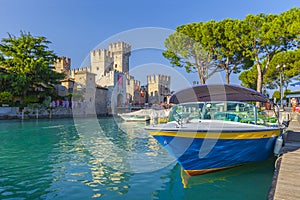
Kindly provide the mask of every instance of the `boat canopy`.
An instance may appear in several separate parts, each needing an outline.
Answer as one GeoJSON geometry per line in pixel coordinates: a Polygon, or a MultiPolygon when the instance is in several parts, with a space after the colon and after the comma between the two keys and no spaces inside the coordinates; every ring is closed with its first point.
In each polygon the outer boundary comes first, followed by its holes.
{"type": "Polygon", "coordinates": [[[249,101],[262,102],[266,102],[269,100],[265,96],[258,92],[254,90],[240,86],[236,85],[222,84],[216,84],[212,85],[198,85],[181,90],[173,94],[170,99],[170,103],[177,104],[181,103],[194,102],[220,101],[243,101],[241,102],[249,101]]]}

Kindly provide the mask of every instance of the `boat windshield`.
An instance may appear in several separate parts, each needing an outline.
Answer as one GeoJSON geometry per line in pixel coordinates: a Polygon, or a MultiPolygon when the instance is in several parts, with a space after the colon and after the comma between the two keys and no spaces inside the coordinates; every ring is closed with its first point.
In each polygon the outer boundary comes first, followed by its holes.
{"type": "Polygon", "coordinates": [[[225,101],[227,102],[197,102],[178,104],[172,107],[169,117],[169,121],[173,121],[188,122],[203,120],[219,120],[239,122],[243,123],[256,124],[266,125],[267,119],[263,112],[259,112],[256,106],[252,104],[243,102],[225,101]]]}

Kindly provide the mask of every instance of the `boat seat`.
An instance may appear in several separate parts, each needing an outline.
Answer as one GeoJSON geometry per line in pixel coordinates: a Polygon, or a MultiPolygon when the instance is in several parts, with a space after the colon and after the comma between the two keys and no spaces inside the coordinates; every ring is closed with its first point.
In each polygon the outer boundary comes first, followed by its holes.
{"type": "Polygon", "coordinates": [[[214,119],[218,120],[231,121],[240,122],[241,119],[242,118],[237,115],[233,113],[223,112],[216,112],[214,115],[214,119]]]}

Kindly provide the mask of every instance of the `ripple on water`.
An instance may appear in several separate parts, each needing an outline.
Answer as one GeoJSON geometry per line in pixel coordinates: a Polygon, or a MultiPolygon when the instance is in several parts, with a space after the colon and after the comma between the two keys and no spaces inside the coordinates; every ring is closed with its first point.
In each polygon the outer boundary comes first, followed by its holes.
{"type": "MultiPolygon", "coordinates": [[[[222,192],[215,191],[210,193],[218,192],[220,198],[224,196],[238,198],[226,198],[230,199],[238,199],[247,196],[263,199],[264,192],[256,193],[264,188],[260,183],[268,181],[268,171],[272,166],[263,168],[256,177],[252,178],[247,173],[244,179],[227,176],[229,178],[220,181],[215,186],[210,183],[202,183],[187,189],[183,189],[179,166],[175,165],[173,157],[157,143],[155,139],[147,134],[143,128],[145,124],[130,123],[116,124],[114,118],[104,118],[99,120],[100,129],[89,126],[89,120],[83,119],[78,125],[83,125],[85,131],[78,133],[71,119],[28,121],[21,122],[11,121],[0,127],[0,199],[89,199],[93,198],[112,199],[185,199],[195,196],[210,197],[207,191],[212,191],[216,188],[222,192]],[[251,184],[259,185],[256,190],[248,193],[242,188],[247,188],[251,184]],[[229,191],[243,191],[242,196],[236,196],[229,191]],[[260,181],[250,182],[254,179],[260,181]]],[[[270,181],[273,177],[270,172],[270,181]]]]}

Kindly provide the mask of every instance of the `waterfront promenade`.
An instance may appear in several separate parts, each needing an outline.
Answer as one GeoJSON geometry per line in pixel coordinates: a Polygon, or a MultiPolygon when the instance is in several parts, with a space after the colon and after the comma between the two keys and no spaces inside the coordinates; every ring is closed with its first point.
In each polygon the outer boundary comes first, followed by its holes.
{"type": "Polygon", "coordinates": [[[285,144],[282,150],[282,156],[278,159],[276,163],[276,167],[272,184],[268,199],[281,200],[286,199],[284,200],[289,200],[300,199],[300,116],[298,115],[295,117],[293,117],[287,130],[287,135],[285,139],[285,144]]]}

